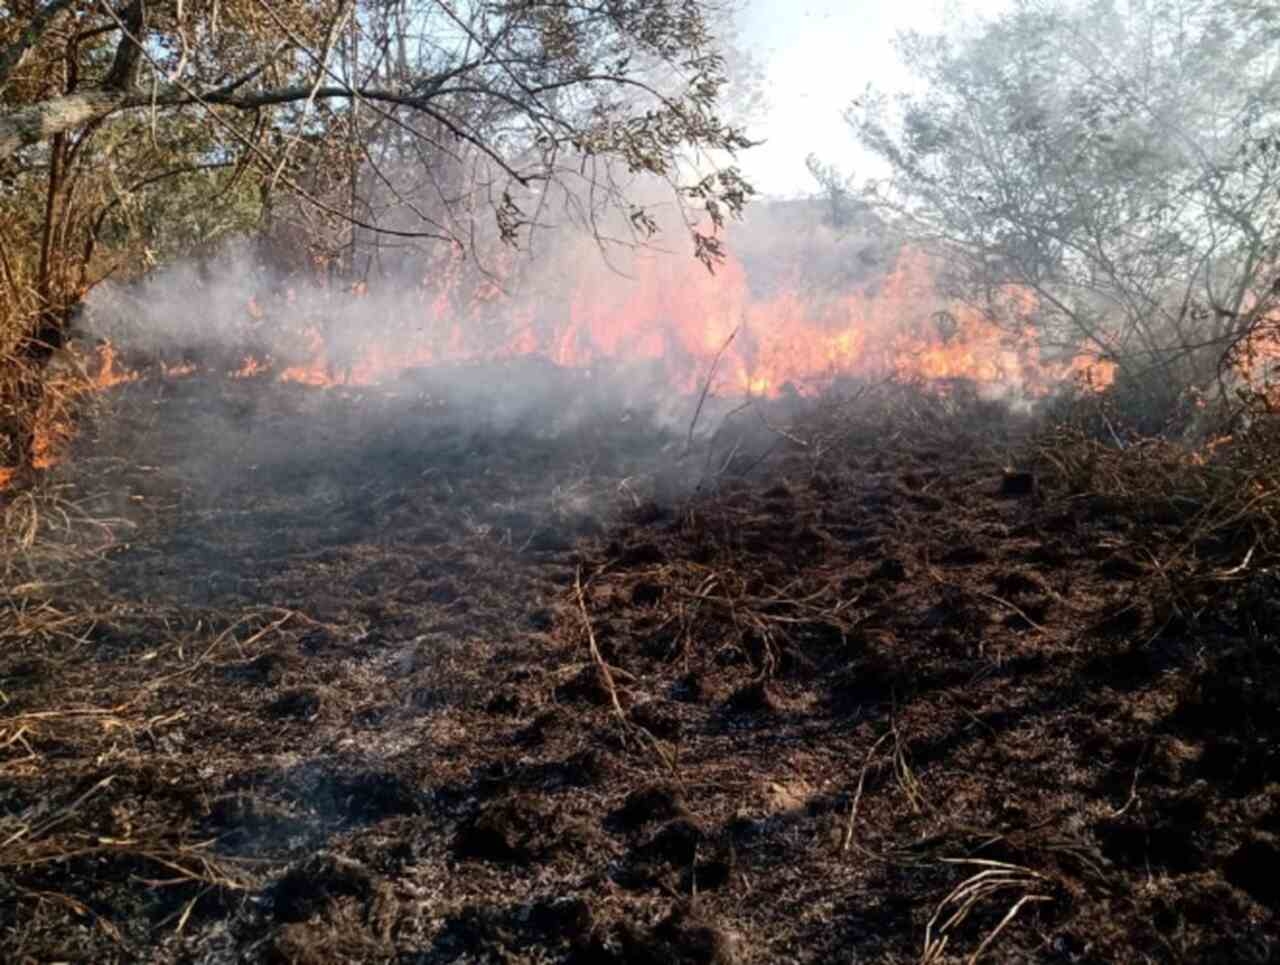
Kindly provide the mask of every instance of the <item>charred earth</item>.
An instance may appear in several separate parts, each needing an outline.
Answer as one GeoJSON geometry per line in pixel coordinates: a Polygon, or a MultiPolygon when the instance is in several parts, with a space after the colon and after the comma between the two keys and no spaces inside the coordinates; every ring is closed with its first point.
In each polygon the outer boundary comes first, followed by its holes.
{"type": "Polygon", "coordinates": [[[139,381],[118,387],[41,494],[10,494],[0,681],[0,943],[5,961],[677,963],[1275,961],[1280,894],[1280,609],[1272,482],[1156,444],[1121,451],[1069,433],[1047,434],[996,407],[889,386],[848,397],[704,412],[702,431],[627,405],[588,379],[543,372],[537,393],[492,393],[515,373],[471,369],[408,377],[390,391],[320,390],[266,380],[139,381]]]}

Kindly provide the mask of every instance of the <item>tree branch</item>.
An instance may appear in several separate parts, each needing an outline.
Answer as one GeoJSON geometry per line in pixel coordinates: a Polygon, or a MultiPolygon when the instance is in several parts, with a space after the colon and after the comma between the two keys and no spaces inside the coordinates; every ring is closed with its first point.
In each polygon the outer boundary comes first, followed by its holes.
{"type": "Polygon", "coordinates": [[[0,160],[6,159],[22,148],[49,140],[57,135],[77,128],[129,106],[130,97],[124,91],[92,90],[55,98],[0,116],[0,160]]]}

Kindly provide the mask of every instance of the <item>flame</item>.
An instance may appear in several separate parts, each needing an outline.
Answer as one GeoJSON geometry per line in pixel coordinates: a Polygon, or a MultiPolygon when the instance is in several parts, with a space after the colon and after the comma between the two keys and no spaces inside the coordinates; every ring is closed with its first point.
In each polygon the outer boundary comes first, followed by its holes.
{"type": "MultiPolygon", "coordinates": [[[[606,363],[648,363],[674,392],[697,393],[707,384],[717,393],[772,397],[791,392],[816,395],[840,378],[900,378],[935,383],[967,378],[997,395],[1027,399],[1043,396],[1068,379],[1101,390],[1115,377],[1114,367],[1084,354],[1061,362],[1043,359],[1033,326],[1037,301],[1016,286],[1000,291],[986,311],[941,301],[934,292],[934,268],[923,254],[904,249],[890,272],[873,284],[843,292],[815,291],[798,281],[764,292],[754,291],[744,264],[731,258],[712,275],[693,260],[638,252],[625,277],[598,271],[595,256],[577,259],[584,269],[552,280],[549,292],[511,296],[504,291],[504,272],[519,281],[513,258],[478,280],[470,277],[464,253],[456,251],[438,275],[395,302],[394,312],[354,310],[376,296],[363,281],[315,301],[290,289],[273,298],[259,293],[245,297],[245,338],[268,331],[290,333],[279,355],[247,354],[226,375],[234,379],[270,378],[317,387],[367,386],[387,381],[405,370],[437,364],[539,355],[565,367],[590,368],[606,363]],[[372,315],[381,323],[376,332],[343,322],[372,315]]],[[[55,464],[70,435],[70,413],[62,410],[43,414],[34,447],[37,467],[55,464]]],[[[99,345],[87,392],[138,380],[140,373],[123,368],[110,342],[99,345]]],[[[162,376],[173,379],[197,372],[195,363],[159,365],[162,376]]]]}
{"type": "Polygon", "coordinates": [[[197,370],[196,366],[190,362],[170,364],[161,361],[160,365],[161,373],[165,378],[174,379],[185,377],[194,374],[197,370]]]}
{"type": "Polygon", "coordinates": [[[1259,399],[1271,411],[1280,410],[1280,319],[1268,317],[1237,347],[1236,366],[1259,399]]]}
{"type": "MultiPolygon", "coordinates": [[[[998,293],[992,314],[964,305],[946,305],[933,294],[933,271],[925,256],[907,250],[878,285],[843,293],[807,293],[798,284],[765,294],[753,293],[744,266],[731,259],[713,276],[691,261],[655,256],[638,256],[628,279],[589,270],[560,283],[567,295],[538,300],[508,298],[494,279],[485,278],[465,298],[459,262],[452,264],[410,304],[402,331],[361,333],[358,322],[343,330],[343,297],[351,308],[371,294],[364,282],[334,298],[325,322],[283,318],[282,326],[294,328],[293,359],[278,364],[269,358],[247,357],[235,377],[266,376],[317,387],[373,385],[409,369],[433,364],[540,355],[564,367],[589,368],[608,362],[646,362],[658,365],[672,390],[696,393],[712,373],[716,392],[773,397],[788,391],[815,395],[842,377],[896,377],[932,382],[967,379],[1002,395],[1035,398],[1072,379],[1100,390],[1114,379],[1114,367],[1085,355],[1054,363],[1043,358],[1031,323],[1037,304],[1025,291],[1012,287],[998,293]],[[495,332],[494,317],[505,323],[495,332]]],[[[281,315],[302,314],[301,302],[291,289],[277,301],[281,315]]],[[[255,297],[246,308],[256,322],[270,311],[255,297]]]]}
{"type": "MultiPolygon", "coordinates": [[[[1033,329],[1023,321],[1020,334],[1011,339],[1007,326],[966,305],[942,305],[933,293],[932,272],[924,256],[908,251],[879,286],[847,293],[806,295],[796,286],[763,296],[753,295],[743,266],[731,260],[714,277],[668,259],[641,261],[635,282],[626,284],[591,276],[576,285],[563,326],[547,340],[547,355],[558,364],[583,367],[605,359],[662,359],[674,388],[693,391],[714,365],[725,391],[776,396],[789,388],[802,393],[818,393],[840,377],[897,377],[927,380],[969,379],[1005,393],[1034,397],[1045,395],[1067,378],[1088,374],[1096,387],[1108,385],[1115,370],[1092,365],[1086,355],[1058,364],[1042,359],[1033,329]],[[945,327],[934,322],[936,315],[948,319],[945,327]]],[[[1035,300],[1013,287],[1001,293],[996,309],[1014,320],[1034,317],[1035,300]]]]}
{"type": "Polygon", "coordinates": [[[109,341],[105,341],[98,347],[96,372],[89,377],[89,388],[93,390],[100,390],[134,381],[141,377],[141,373],[130,370],[122,370],[118,368],[116,351],[114,345],[109,341]]]}
{"type": "Polygon", "coordinates": [[[236,379],[253,378],[266,373],[270,371],[270,364],[253,356],[246,355],[237,369],[230,373],[231,377],[236,379]]]}
{"type": "MultiPolygon", "coordinates": [[[[82,373],[56,375],[45,385],[40,409],[37,413],[32,443],[32,466],[36,469],[47,469],[59,463],[63,452],[75,434],[73,409],[75,400],[82,396],[138,380],[142,376],[139,372],[122,368],[114,345],[109,341],[104,341],[97,348],[82,373]]],[[[8,483],[14,474],[12,469],[0,470],[0,487],[8,483]]]]}
{"type": "MultiPolygon", "coordinates": [[[[797,283],[763,294],[752,291],[745,266],[731,258],[712,275],[692,260],[641,253],[624,277],[588,269],[556,280],[549,295],[508,297],[494,272],[467,283],[465,256],[456,251],[440,273],[394,305],[398,321],[374,332],[360,330],[370,313],[358,309],[372,295],[362,281],[315,303],[288,289],[271,300],[256,294],[246,299],[246,333],[263,331],[263,321],[272,315],[272,332],[292,332],[281,358],[247,354],[230,375],[239,379],[267,377],[317,387],[370,386],[410,369],[436,364],[540,355],[561,366],[588,369],[606,362],[654,364],[673,391],[698,392],[712,374],[716,392],[773,397],[789,391],[815,395],[840,378],[901,378],[932,382],[968,379],[997,394],[1028,399],[1043,396],[1070,379],[1099,391],[1114,380],[1115,367],[1083,353],[1064,362],[1043,359],[1032,322],[1038,305],[1032,295],[1012,286],[998,293],[988,311],[940,301],[933,291],[933,267],[921,253],[904,249],[891,272],[874,285],[846,292],[812,292],[797,283]]],[[[163,370],[170,377],[194,371],[187,366],[163,370]]],[[[579,263],[595,268],[595,259],[583,257],[579,263]]]]}

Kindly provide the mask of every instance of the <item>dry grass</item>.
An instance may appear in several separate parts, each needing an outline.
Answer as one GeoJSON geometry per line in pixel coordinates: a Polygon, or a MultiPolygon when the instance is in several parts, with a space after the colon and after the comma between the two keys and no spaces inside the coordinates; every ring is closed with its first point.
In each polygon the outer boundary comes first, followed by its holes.
{"type": "MultiPolygon", "coordinates": [[[[121,791],[156,762],[155,749],[167,735],[197,725],[204,711],[188,704],[198,693],[198,674],[212,667],[223,653],[231,661],[251,657],[295,619],[293,612],[254,612],[225,617],[225,628],[212,618],[184,631],[185,615],[167,607],[86,606],[72,609],[41,594],[57,588],[34,583],[12,588],[0,602],[0,647],[54,673],[66,692],[59,697],[50,692],[32,706],[18,706],[0,691],[0,778],[28,785],[48,780],[54,789],[80,782],[75,774],[104,774],[71,798],[60,800],[56,789],[35,807],[0,818],[0,875],[30,882],[55,875],[53,868],[92,865],[129,868],[138,885],[155,892],[172,892],[179,906],[159,927],[181,935],[197,905],[206,897],[240,894],[261,884],[262,863],[216,854],[214,840],[199,840],[185,823],[133,808],[129,791],[121,791]],[[142,632],[158,645],[126,660],[127,671],[108,683],[94,669],[95,640],[104,634],[124,639],[142,632]]],[[[124,941],[114,924],[73,895],[52,888],[15,885],[15,897],[35,914],[43,907],[61,908],[92,924],[114,942],[124,941]]],[[[71,563],[70,551],[55,552],[40,541],[38,531],[30,550],[71,563]]]]}
{"type": "Polygon", "coordinates": [[[1262,415],[1248,428],[1230,436],[1221,437],[1197,449],[1155,438],[1124,447],[1095,440],[1069,430],[1056,430],[1041,440],[1036,453],[1043,472],[1067,489],[1071,499],[1103,510],[1131,514],[1157,524],[1177,526],[1176,537],[1159,555],[1148,554],[1143,562],[1149,567],[1148,591],[1160,601],[1159,610],[1180,619],[1199,609],[1204,595],[1223,585],[1246,581],[1280,557],[1280,416],[1262,415]]]}
{"type": "Polygon", "coordinates": [[[29,340],[36,327],[40,304],[33,278],[29,277],[25,260],[16,257],[0,236],[0,466],[13,467],[23,464],[23,454],[17,450],[18,440],[30,437],[38,424],[39,414],[32,400],[39,400],[45,374],[30,363],[29,340]]]}
{"type": "Polygon", "coordinates": [[[897,733],[895,728],[880,736],[868,750],[861,769],[852,802],[840,851],[845,854],[853,847],[857,847],[859,851],[865,854],[872,854],[855,842],[855,830],[858,816],[866,785],[866,781],[880,747],[897,733]]]}
{"type": "Polygon", "coordinates": [[[1051,895],[1043,893],[1051,883],[1047,877],[1029,868],[1005,862],[969,858],[944,859],[951,864],[979,869],[953,889],[937,906],[926,928],[920,965],[937,965],[944,960],[954,934],[975,911],[993,906],[1007,908],[1002,918],[983,938],[976,948],[965,960],[968,965],[975,965],[1027,905],[1053,901],[1051,895]]]}

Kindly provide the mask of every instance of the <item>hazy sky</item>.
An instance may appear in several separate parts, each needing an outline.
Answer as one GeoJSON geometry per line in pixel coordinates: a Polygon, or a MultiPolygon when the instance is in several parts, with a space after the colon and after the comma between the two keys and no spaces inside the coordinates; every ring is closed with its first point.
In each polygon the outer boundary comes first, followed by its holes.
{"type": "Polygon", "coordinates": [[[939,30],[956,17],[992,12],[1008,4],[1003,0],[744,0],[743,39],[746,45],[765,61],[768,73],[766,91],[771,110],[762,125],[752,128],[752,134],[769,142],[744,154],[743,166],[761,192],[786,195],[809,192],[815,187],[805,168],[804,159],[812,151],[823,159],[859,174],[871,173],[842,117],[845,107],[870,81],[890,89],[903,86],[907,79],[891,43],[897,32],[904,29],[939,30]]]}

